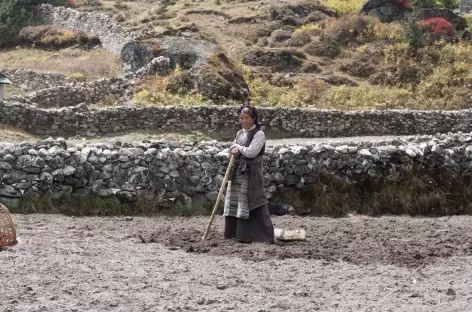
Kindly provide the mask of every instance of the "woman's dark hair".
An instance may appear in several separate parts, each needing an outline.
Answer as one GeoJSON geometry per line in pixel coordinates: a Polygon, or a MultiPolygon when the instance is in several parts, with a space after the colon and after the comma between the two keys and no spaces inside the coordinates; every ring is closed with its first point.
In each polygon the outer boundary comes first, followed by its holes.
{"type": "Polygon", "coordinates": [[[238,116],[242,113],[248,114],[250,117],[254,119],[254,124],[255,124],[257,129],[260,129],[261,127],[259,120],[259,117],[257,109],[253,107],[248,105],[249,104],[244,104],[237,110],[238,116]]]}

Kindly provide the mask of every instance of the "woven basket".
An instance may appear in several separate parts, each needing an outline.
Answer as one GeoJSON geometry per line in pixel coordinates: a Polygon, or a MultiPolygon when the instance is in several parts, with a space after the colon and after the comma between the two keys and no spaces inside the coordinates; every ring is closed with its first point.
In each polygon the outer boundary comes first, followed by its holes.
{"type": "Polygon", "coordinates": [[[0,204],[0,248],[7,246],[12,246],[17,244],[16,231],[11,217],[8,210],[4,205],[0,204]]]}

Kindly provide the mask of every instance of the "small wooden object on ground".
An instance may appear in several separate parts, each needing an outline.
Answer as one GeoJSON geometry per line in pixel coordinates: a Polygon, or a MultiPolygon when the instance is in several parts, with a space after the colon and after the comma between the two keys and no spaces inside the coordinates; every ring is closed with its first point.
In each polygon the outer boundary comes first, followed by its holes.
{"type": "Polygon", "coordinates": [[[4,205],[0,204],[0,248],[7,246],[12,246],[17,244],[16,231],[11,217],[8,210],[4,205]]]}
{"type": "Polygon", "coordinates": [[[276,240],[283,241],[294,241],[305,240],[306,238],[306,233],[304,229],[296,229],[292,230],[286,229],[281,229],[275,228],[274,231],[274,235],[276,240]]]}
{"type": "Polygon", "coordinates": [[[233,154],[231,157],[221,186],[219,192],[210,220],[202,238],[202,240],[206,240],[208,236],[211,225],[213,221],[220,201],[224,192],[225,187],[227,182],[229,178],[230,173],[235,160],[235,156],[233,154]]]}

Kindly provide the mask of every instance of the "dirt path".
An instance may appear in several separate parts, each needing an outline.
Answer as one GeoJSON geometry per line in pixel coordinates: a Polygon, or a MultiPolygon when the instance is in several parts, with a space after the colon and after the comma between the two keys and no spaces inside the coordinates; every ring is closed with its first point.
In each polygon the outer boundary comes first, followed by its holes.
{"type": "Polygon", "coordinates": [[[295,227],[301,226],[307,228],[308,240],[302,243],[268,245],[225,242],[219,239],[222,228],[222,218],[217,217],[212,240],[202,243],[200,237],[207,221],[207,217],[189,218],[158,217],[154,218],[75,218],[58,215],[14,215],[18,227],[20,243],[17,247],[0,251],[0,311],[318,311],[468,311],[472,303],[472,217],[458,217],[431,219],[396,217],[371,218],[357,217],[338,219],[321,218],[273,217],[276,226],[295,227]]]}

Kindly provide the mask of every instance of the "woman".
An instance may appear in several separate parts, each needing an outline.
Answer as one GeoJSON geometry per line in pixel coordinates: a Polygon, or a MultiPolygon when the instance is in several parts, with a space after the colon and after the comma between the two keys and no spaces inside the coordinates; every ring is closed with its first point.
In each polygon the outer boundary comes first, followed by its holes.
{"type": "Polygon", "coordinates": [[[230,148],[232,154],[237,158],[228,185],[224,206],[225,226],[225,230],[224,234],[225,238],[235,238],[239,241],[248,243],[253,242],[259,242],[274,243],[274,230],[267,204],[268,203],[264,187],[263,168],[263,157],[265,150],[265,134],[260,128],[257,110],[247,105],[243,105],[238,111],[239,118],[242,128],[237,134],[235,141],[230,148]]]}

